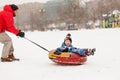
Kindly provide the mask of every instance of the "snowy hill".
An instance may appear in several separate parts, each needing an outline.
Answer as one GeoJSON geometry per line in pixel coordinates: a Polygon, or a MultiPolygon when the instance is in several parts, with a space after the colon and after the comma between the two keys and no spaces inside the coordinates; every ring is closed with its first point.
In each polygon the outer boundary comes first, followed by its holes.
{"type": "MultiPolygon", "coordinates": [[[[120,43],[120,29],[95,29],[93,30],[88,30],[68,31],[56,31],[50,32],[52,31],[44,32],[37,32],[39,31],[31,32],[26,32],[26,37],[37,43],[46,48],[49,50],[55,49],[56,48],[60,46],[64,38],[67,33],[71,33],[73,41],[73,45],[77,47],[84,48],[95,48],[97,49],[94,56],[89,56],[87,62],[83,65],[72,66],[58,65],[48,59],[48,52],[47,52],[35,45],[28,41],[24,39],[18,38],[14,35],[9,33],[9,34],[12,38],[14,43],[15,52],[15,56],[21,59],[20,60],[19,62],[15,62],[5,63],[0,62],[0,80],[120,80],[120,75],[119,77],[120,71],[120,51],[119,47],[120,43]]],[[[0,44],[0,50],[2,53],[2,44],[0,44]]]]}

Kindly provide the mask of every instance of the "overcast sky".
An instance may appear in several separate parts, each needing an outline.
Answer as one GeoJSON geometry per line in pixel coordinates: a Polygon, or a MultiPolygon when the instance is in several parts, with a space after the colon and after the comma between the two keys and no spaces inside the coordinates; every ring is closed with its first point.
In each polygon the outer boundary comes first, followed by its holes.
{"type": "Polygon", "coordinates": [[[19,4],[29,2],[40,2],[45,3],[46,1],[50,1],[48,0],[0,0],[0,6],[4,6],[6,4],[19,4]]]}

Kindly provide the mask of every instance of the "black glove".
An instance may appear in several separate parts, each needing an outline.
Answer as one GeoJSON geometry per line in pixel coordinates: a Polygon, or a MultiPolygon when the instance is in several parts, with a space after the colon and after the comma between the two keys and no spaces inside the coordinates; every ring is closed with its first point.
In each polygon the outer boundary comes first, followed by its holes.
{"type": "Polygon", "coordinates": [[[17,36],[24,37],[25,35],[25,33],[21,31],[19,31],[19,34],[18,32],[17,36]]]}
{"type": "Polygon", "coordinates": [[[62,53],[57,50],[55,50],[54,54],[59,55],[62,53]]]}
{"type": "Polygon", "coordinates": [[[69,50],[70,49],[66,48],[61,52],[68,52],[69,50]]]}

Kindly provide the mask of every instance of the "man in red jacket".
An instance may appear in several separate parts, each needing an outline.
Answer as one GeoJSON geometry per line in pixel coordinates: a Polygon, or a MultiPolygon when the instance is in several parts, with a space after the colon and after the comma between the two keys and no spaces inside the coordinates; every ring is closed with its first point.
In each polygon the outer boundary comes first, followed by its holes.
{"type": "Polygon", "coordinates": [[[9,5],[5,5],[3,9],[4,10],[0,12],[0,41],[3,45],[4,44],[2,52],[1,61],[2,62],[10,62],[16,60],[20,60],[16,58],[15,59],[13,52],[14,52],[13,43],[12,45],[12,40],[9,36],[5,31],[6,31],[10,32],[16,35],[17,36],[24,37],[25,35],[25,33],[18,29],[14,26],[14,18],[16,15],[18,10],[18,6],[14,5],[16,4],[13,4],[9,5]]]}

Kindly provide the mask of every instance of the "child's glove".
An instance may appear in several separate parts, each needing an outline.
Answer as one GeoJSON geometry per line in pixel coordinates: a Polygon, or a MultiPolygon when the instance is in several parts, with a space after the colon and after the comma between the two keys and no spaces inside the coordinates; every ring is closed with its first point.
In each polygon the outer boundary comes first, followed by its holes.
{"type": "Polygon", "coordinates": [[[56,50],[55,50],[54,54],[59,55],[62,53],[60,52],[56,50]]]}
{"type": "Polygon", "coordinates": [[[68,52],[69,50],[69,48],[65,48],[65,50],[64,48],[62,52],[68,52]]]}

